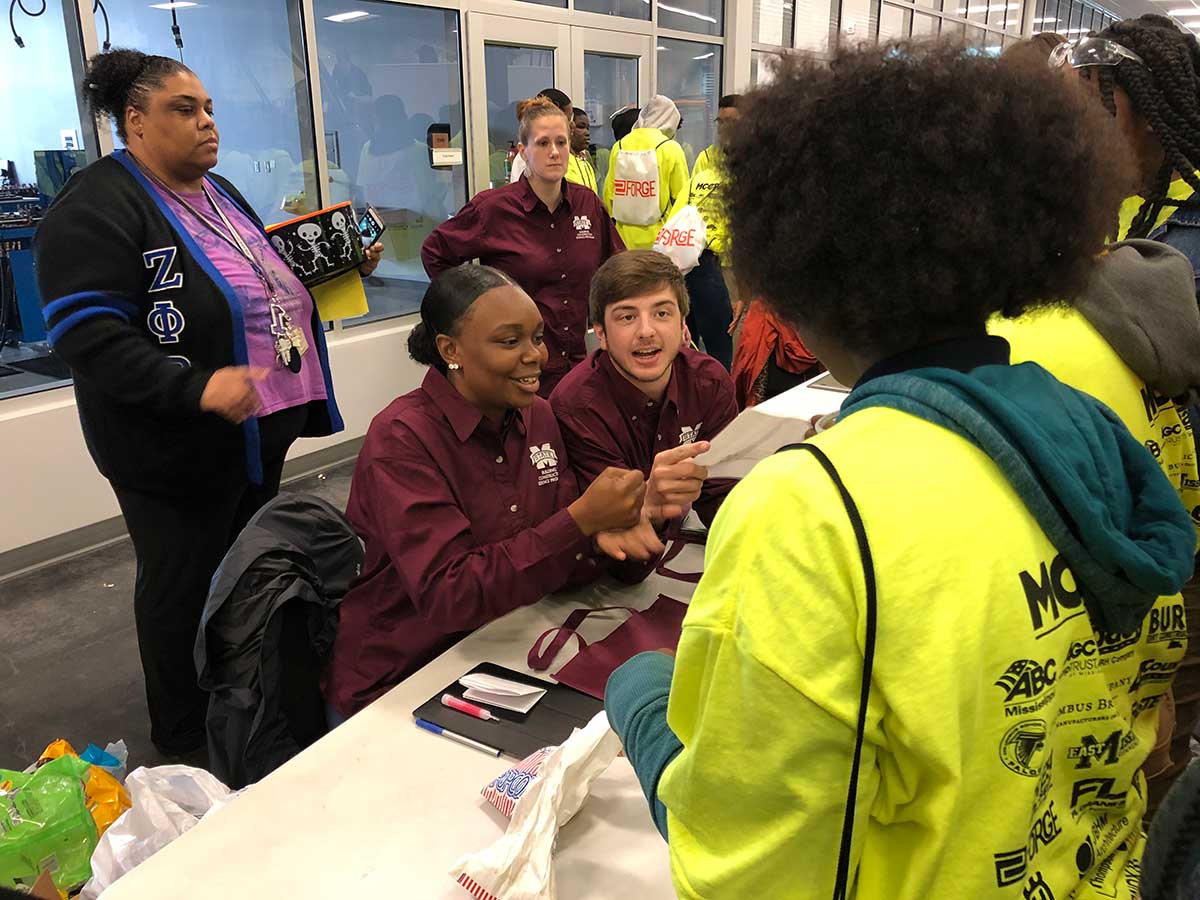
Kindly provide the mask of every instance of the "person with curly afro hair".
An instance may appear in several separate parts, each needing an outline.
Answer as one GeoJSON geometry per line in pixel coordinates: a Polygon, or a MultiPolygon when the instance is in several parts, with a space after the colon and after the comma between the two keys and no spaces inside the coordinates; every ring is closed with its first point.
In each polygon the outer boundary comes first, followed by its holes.
{"type": "Polygon", "coordinates": [[[677,893],[684,898],[854,898],[858,900],[1136,896],[1145,782],[1138,770],[1153,743],[1163,678],[1184,652],[1176,642],[1152,642],[1146,617],[1168,613],[1190,573],[1196,534],[1169,481],[1112,412],[1031,362],[1010,366],[1005,340],[985,333],[990,316],[1021,314],[1084,285],[1116,217],[1124,175],[1101,143],[1112,123],[1075,83],[1043,67],[1004,65],[949,44],[908,43],[838,50],[828,67],[789,59],[773,83],[748,94],[727,148],[729,219],[737,274],[796,331],[839,380],[853,387],[831,428],[762,462],[729,494],[708,535],[704,573],[685,618],[676,655],[641,653],[613,673],[605,706],[666,839],[677,893]]]}

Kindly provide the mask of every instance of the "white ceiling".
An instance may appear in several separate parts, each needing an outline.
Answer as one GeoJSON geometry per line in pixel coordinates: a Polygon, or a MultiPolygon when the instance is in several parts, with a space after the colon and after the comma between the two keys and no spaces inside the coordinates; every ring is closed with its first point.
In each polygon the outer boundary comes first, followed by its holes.
{"type": "Polygon", "coordinates": [[[1193,25],[1189,30],[1196,31],[1200,24],[1200,6],[1193,0],[1101,0],[1101,5],[1122,18],[1134,18],[1147,13],[1167,14],[1169,10],[1183,9],[1189,7],[1195,7],[1198,14],[1194,17],[1176,17],[1176,22],[1182,26],[1193,25]]]}

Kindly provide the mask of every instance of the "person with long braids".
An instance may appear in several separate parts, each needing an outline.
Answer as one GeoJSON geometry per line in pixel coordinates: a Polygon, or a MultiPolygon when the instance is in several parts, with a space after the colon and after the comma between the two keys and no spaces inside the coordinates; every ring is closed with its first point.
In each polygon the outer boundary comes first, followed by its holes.
{"type": "MultiPolygon", "coordinates": [[[[1200,45],[1195,36],[1183,32],[1164,16],[1150,14],[1116,23],[1097,35],[1054,48],[1049,59],[1051,67],[1070,66],[1114,118],[1125,141],[1125,156],[1134,163],[1136,194],[1122,206],[1119,238],[1150,238],[1172,246],[1188,257],[1194,270],[1200,270],[1200,112],[1200,45]]],[[[1174,405],[1180,411],[1178,431],[1164,429],[1145,444],[1162,464],[1171,455],[1180,458],[1165,465],[1195,523],[1200,529],[1200,485],[1195,474],[1197,453],[1193,425],[1200,393],[1195,376],[1180,380],[1200,353],[1200,347],[1186,347],[1171,357],[1154,338],[1155,334],[1176,336],[1193,334],[1179,315],[1148,315],[1147,294],[1141,293],[1136,304],[1128,303],[1128,318],[1139,319],[1124,347],[1136,353],[1138,347],[1152,351],[1156,365],[1175,385],[1165,394],[1154,379],[1141,372],[1149,388],[1144,393],[1146,418],[1152,420],[1174,405]]],[[[1150,782],[1151,805],[1156,804],[1188,762],[1190,738],[1200,720],[1200,579],[1194,578],[1183,590],[1189,649],[1174,679],[1175,724],[1170,747],[1171,766],[1150,782]]],[[[1114,344],[1127,361],[1136,358],[1114,344]]],[[[1194,320],[1195,309],[1180,310],[1194,320]]]]}
{"type": "MultiPolygon", "coordinates": [[[[1116,120],[1137,170],[1136,196],[1123,208],[1119,238],[1164,238],[1171,225],[1186,224],[1190,229],[1200,225],[1200,216],[1176,218],[1175,212],[1200,207],[1200,199],[1192,199],[1200,186],[1200,43],[1164,16],[1149,14],[1118,22],[1093,37],[1056,47],[1050,58],[1051,66],[1071,65],[1116,120]]],[[[1196,252],[1187,254],[1196,262],[1200,257],[1200,233],[1190,242],[1196,252]]]]}

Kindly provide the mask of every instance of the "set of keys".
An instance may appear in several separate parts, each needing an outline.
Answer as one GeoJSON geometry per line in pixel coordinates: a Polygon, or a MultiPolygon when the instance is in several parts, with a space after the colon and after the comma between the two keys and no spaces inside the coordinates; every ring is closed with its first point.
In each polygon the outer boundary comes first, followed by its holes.
{"type": "Polygon", "coordinates": [[[310,346],[301,328],[295,325],[288,312],[277,302],[273,300],[271,304],[272,322],[272,333],[275,338],[274,345],[280,365],[297,374],[302,368],[302,358],[308,351],[310,346]]]}

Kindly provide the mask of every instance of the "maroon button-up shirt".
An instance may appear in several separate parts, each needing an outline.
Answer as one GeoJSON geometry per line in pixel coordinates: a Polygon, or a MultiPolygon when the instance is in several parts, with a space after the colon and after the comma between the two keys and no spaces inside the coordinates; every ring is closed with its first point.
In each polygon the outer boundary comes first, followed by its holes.
{"type": "MultiPolygon", "coordinates": [[[[710,440],[738,415],[731,375],[713,357],[684,347],[674,361],[667,390],[660,402],[652,401],[616,369],[606,351],[598,350],[560,381],[550,401],[561,428],[571,462],[582,488],[587,486],[608,466],[639,469],[648,477],[657,453],[699,440],[710,440]]],[[[705,525],[710,525],[722,500],[736,482],[728,479],[707,480],[695,507],[705,525]]]]}
{"type": "Polygon", "coordinates": [[[442,374],[431,369],[419,389],[396,399],[373,420],[357,460],[346,513],[366,547],[362,572],[340,605],[340,622],[331,666],[325,681],[325,698],[343,715],[353,714],[474,629],[564,586],[586,583],[599,573],[590,544],[565,508],[578,497],[577,480],[567,464],[564,443],[548,402],[538,397],[529,409],[512,412],[499,429],[454,390],[442,374]]]}
{"type": "Polygon", "coordinates": [[[585,337],[588,319],[588,297],[592,275],[610,256],[625,249],[613,222],[595,192],[564,180],[563,199],[553,214],[539,199],[524,176],[514,183],[482,192],[429,235],[421,247],[421,259],[430,278],[475,258],[506,273],[532,297],[542,314],[549,357],[541,378],[539,393],[546,398],[561,376],[586,357],[585,337]]]}

